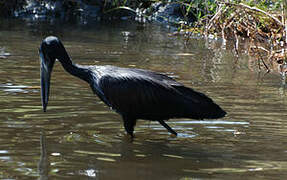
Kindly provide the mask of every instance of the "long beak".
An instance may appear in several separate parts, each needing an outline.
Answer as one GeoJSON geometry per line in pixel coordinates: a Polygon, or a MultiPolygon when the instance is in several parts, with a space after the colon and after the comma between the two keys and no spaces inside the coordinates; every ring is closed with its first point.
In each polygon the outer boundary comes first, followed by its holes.
{"type": "Polygon", "coordinates": [[[40,59],[41,83],[41,95],[43,111],[46,112],[46,110],[48,103],[49,98],[50,80],[52,70],[55,60],[52,60],[46,57],[43,53],[40,47],[39,52],[40,59]]]}

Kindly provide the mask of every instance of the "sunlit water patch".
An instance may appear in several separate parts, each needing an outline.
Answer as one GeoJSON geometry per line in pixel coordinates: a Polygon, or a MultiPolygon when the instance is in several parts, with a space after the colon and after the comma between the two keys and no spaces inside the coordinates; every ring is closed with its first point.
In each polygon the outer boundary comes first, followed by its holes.
{"type": "Polygon", "coordinates": [[[4,84],[0,84],[0,90],[5,91],[3,92],[16,93],[27,93],[31,92],[34,93],[39,92],[39,88],[40,88],[39,86],[31,87],[33,86],[18,85],[14,85],[11,83],[8,83],[4,84]]]}

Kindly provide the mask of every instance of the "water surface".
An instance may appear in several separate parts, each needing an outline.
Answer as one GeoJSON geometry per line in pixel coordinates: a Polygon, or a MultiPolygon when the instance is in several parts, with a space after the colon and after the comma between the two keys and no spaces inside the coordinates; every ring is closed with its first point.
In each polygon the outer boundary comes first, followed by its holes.
{"type": "Polygon", "coordinates": [[[287,121],[287,100],[284,86],[277,74],[267,74],[251,71],[248,65],[249,56],[243,53],[237,63],[232,51],[221,48],[221,41],[209,41],[199,38],[193,38],[186,45],[182,37],[168,36],[169,30],[157,25],[143,25],[129,22],[97,23],[89,26],[62,24],[53,25],[44,23],[32,24],[20,21],[6,21],[0,25],[0,46],[10,55],[0,58],[0,178],[5,179],[128,179],[273,179],[287,179],[287,121]],[[52,74],[50,102],[46,113],[43,113],[40,100],[38,47],[42,39],[49,34],[59,36],[75,62],[81,64],[107,64],[125,67],[143,68],[168,74],[187,86],[204,93],[211,97],[228,112],[227,117],[216,120],[171,119],[168,124],[179,133],[178,137],[171,136],[158,122],[139,121],[135,129],[135,138],[133,142],[125,135],[121,117],[104,105],[92,92],[87,84],[65,72],[60,63],[56,63],[52,74]],[[132,33],[128,37],[125,32],[132,33]]]}

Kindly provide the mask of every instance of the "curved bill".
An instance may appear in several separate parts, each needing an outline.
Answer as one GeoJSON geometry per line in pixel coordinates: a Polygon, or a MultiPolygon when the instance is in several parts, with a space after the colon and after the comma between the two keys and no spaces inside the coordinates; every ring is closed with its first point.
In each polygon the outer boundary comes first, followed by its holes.
{"type": "Polygon", "coordinates": [[[41,95],[43,111],[46,112],[46,110],[48,103],[49,97],[50,79],[52,70],[55,60],[52,60],[46,56],[44,55],[40,47],[39,51],[40,61],[40,69],[41,75],[40,73],[41,83],[41,95]]]}

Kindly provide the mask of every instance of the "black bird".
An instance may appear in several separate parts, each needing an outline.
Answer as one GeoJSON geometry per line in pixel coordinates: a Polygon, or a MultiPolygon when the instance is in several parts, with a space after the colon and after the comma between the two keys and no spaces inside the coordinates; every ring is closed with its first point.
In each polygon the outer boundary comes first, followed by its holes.
{"type": "Polygon", "coordinates": [[[41,93],[43,109],[45,113],[48,104],[50,80],[52,70],[55,60],[59,60],[62,65],[67,72],[89,83],[92,90],[104,103],[122,116],[125,129],[133,138],[134,127],[137,119],[142,119],[146,120],[157,121],[171,133],[177,136],[177,133],[163,121],[173,118],[212,119],[220,118],[225,116],[226,112],[222,109],[208,97],[202,93],[194,91],[194,90],[185,86],[171,78],[165,75],[147,70],[131,68],[124,68],[107,65],[105,66],[82,66],[73,63],[60,40],[56,37],[50,36],[43,40],[39,49],[39,53],[41,62],[41,93]]]}

